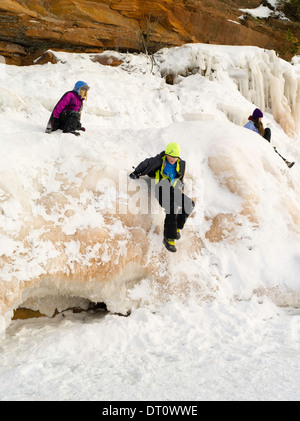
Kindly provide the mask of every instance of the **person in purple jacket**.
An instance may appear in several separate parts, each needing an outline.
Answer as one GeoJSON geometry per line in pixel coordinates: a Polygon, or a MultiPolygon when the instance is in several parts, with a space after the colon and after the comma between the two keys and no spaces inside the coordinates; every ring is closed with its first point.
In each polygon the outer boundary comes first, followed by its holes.
{"type": "Polygon", "coordinates": [[[77,81],[75,85],[73,90],[66,92],[58,102],[54,108],[48,123],[46,130],[47,134],[60,129],[65,133],[72,133],[78,136],[80,133],[76,132],[76,130],[80,130],[85,131],[80,122],[82,106],[83,106],[83,101],[87,99],[87,94],[89,87],[86,82],[81,81],[77,81]]]}

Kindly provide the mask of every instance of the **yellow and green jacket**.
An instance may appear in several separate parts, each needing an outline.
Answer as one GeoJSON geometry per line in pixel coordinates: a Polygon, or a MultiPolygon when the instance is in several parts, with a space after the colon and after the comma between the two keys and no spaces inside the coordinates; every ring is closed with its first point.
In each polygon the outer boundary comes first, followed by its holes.
{"type": "MultiPolygon", "coordinates": [[[[152,178],[155,178],[155,182],[157,183],[163,179],[167,178],[171,182],[170,178],[166,176],[163,172],[164,168],[166,164],[166,156],[164,151],[154,157],[148,158],[141,162],[135,169],[136,173],[140,176],[147,175],[152,178]]],[[[182,182],[184,177],[185,172],[186,162],[179,157],[176,163],[176,178],[171,185],[175,186],[179,180],[182,182]]]]}

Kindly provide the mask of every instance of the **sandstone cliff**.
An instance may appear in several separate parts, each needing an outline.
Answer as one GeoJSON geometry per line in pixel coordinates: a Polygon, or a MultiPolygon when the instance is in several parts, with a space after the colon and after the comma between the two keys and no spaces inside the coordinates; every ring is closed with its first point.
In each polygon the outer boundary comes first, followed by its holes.
{"type": "Polygon", "coordinates": [[[256,19],[242,12],[240,8],[256,8],[261,4],[261,0],[163,0],[159,1],[147,0],[100,0],[96,1],[84,0],[2,0],[0,6],[0,52],[9,64],[29,64],[44,51],[50,48],[71,51],[102,51],[106,49],[116,49],[122,51],[153,51],[165,46],[176,46],[188,43],[200,43],[242,45],[253,45],[268,49],[273,49],[280,53],[289,55],[292,45],[291,40],[286,42],[288,29],[291,30],[295,39],[299,37],[299,29],[297,23],[270,17],[266,19],[256,19]]]}

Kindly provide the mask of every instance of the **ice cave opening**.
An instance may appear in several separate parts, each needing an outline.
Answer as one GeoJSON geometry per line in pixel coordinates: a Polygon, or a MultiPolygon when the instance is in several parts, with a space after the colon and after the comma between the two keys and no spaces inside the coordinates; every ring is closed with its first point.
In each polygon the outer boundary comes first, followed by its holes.
{"type": "MultiPolygon", "coordinates": [[[[78,297],[73,297],[74,301],[78,301],[78,304],[67,306],[64,309],[61,305],[57,305],[52,313],[47,309],[42,307],[40,309],[34,306],[33,305],[34,309],[30,308],[28,302],[25,302],[19,305],[19,307],[14,310],[12,320],[24,320],[28,319],[45,317],[52,318],[56,317],[58,314],[62,314],[63,317],[65,312],[70,310],[73,314],[84,312],[95,313],[102,315],[108,313],[107,307],[105,303],[101,302],[95,302],[85,299],[78,297]]],[[[45,301],[52,301],[54,307],[56,298],[54,297],[45,297],[45,301]]]]}

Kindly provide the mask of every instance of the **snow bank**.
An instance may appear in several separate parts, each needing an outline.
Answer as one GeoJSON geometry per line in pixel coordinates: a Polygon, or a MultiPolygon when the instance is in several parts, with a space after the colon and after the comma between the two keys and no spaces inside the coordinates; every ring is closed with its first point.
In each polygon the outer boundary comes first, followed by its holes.
{"type": "Polygon", "coordinates": [[[56,308],[61,309],[77,304],[85,307],[88,301],[105,302],[110,311],[124,314],[140,306],[153,309],[175,297],[184,302],[190,300],[249,300],[254,295],[266,294],[279,305],[299,305],[299,288],[298,283],[300,243],[298,164],[290,171],[273,149],[274,145],[286,158],[297,160],[299,153],[295,129],[300,120],[295,88],[299,89],[298,65],[279,60],[273,52],[251,47],[223,47],[200,45],[189,45],[156,53],[154,62],[142,55],[118,55],[124,62],[119,68],[106,67],[90,59],[90,55],[58,53],[61,62],[20,68],[11,66],[5,68],[5,80],[0,82],[0,123],[2,128],[0,164],[0,247],[1,251],[0,308],[2,329],[9,323],[14,309],[23,304],[51,316],[56,308]],[[127,175],[140,161],[161,151],[171,141],[180,142],[183,157],[187,162],[186,192],[196,201],[196,207],[183,232],[176,255],[168,253],[162,245],[162,228],[164,215],[152,196],[151,185],[144,178],[133,182],[127,175]],[[83,113],[82,121],[87,130],[80,138],[56,132],[50,135],[43,133],[52,108],[65,91],[71,89],[77,80],[86,80],[91,87],[83,113]],[[272,146],[242,126],[256,105],[265,111],[264,123],[272,129],[272,146]],[[164,76],[171,72],[176,76],[176,84],[165,84],[164,76]]]}

